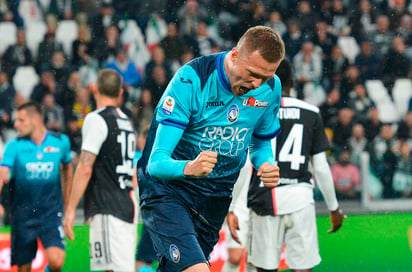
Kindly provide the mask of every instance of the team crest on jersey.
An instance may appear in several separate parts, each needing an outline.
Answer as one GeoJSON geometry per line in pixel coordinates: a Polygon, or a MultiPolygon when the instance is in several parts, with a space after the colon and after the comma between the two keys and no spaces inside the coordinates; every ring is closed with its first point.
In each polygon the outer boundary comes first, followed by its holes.
{"type": "Polygon", "coordinates": [[[229,108],[229,109],[227,113],[227,117],[228,121],[232,123],[236,121],[238,119],[239,113],[239,109],[237,105],[236,104],[232,104],[229,108]]]}
{"type": "Polygon", "coordinates": [[[171,96],[167,96],[164,101],[162,108],[164,114],[169,115],[173,112],[175,104],[175,100],[171,96]]]}
{"type": "Polygon", "coordinates": [[[180,252],[178,248],[175,244],[171,244],[169,248],[169,253],[171,258],[174,263],[178,263],[180,260],[180,252]]]}
{"type": "Polygon", "coordinates": [[[43,156],[43,153],[40,151],[38,151],[36,155],[37,160],[42,160],[43,156]]]}
{"type": "Polygon", "coordinates": [[[260,101],[256,99],[253,97],[248,97],[250,98],[245,98],[243,101],[243,106],[260,107],[267,107],[268,103],[268,101],[260,101]]]}
{"type": "Polygon", "coordinates": [[[44,148],[43,151],[43,152],[48,153],[55,153],[60,152],[60,148],[56,147],[48,146],[44,148]]]}

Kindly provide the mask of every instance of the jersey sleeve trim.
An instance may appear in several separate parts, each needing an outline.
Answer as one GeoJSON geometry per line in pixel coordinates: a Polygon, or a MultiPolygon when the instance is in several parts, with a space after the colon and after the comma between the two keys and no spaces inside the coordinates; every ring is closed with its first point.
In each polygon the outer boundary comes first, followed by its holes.
{"type": "Polygon", "coordinates": [[[183,122],[173,119],[165,119],[167,120],[162,120],[160,123],[164,125],[172,126],[180,129],[186,129],[187,125],[187,123],[183,122]]]}
{"type": "Polygon", "coordinates": [[[279,129],[281,128],[278,129],[273,133],[267,135],[263,135],[255,134],[255,132],[252,136],[258,139],[263,140],[270,140],[274,138],[279,135],[281,130],[279,129]]]}

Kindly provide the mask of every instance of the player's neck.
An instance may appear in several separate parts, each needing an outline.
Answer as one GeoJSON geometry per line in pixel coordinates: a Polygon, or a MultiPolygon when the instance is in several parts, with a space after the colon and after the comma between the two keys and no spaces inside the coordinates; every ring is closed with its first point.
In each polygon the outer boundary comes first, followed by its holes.
{"type": "Polygon", "coordinates": [[[47,134],[47,130],[44,126],[40,126],[40,127],[33,131],[30,137],[32,141],[38,145],[40,145],[44,140],[47,134]]]}
{"type": "Polygon", "coordinates": [[[113,98],[105,96],[101,96],[97,99],[96,100],[96,105],[98,109],[105,107],[118,107],[119,105],[118,100],[117,98],[113,98]]]}

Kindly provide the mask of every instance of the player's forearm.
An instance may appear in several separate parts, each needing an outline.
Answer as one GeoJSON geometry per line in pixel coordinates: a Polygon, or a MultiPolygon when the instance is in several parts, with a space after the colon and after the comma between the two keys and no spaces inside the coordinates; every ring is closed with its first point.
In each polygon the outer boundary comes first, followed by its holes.
{"type": "Polygon", "coordinates": [[[333,211],[337,209],[339,205],[336,196],[333,180],[332,174],[324,152],[320,152],[322,153],[315,154],[312,159],[313,161],[313,170],[320,189],[325,200],[327,206],[330,211],[333,211]]]}
{"type": "Polygon", "coordinates": [[[92,173],[92,168],[86,166],[80,162],[77,168],[73,178],[72,188],[71,191],[68,204],[67,205],[67,210],[69,210],[73,211],[77,208],[78,204],[86,189],[90,180],[92,173]]]}
{"type": "Polygon", "coordinates": [[[170,180],[184,177],[184,169],[188,161],[184,161],[176,160],[172,158],[172,154],[176,146],[181,138],[183,134],[183,130],[172,126],[160,124],[157,131],[156,136],[151,155],[149,159],[148,166],[148,171],[151,176],[156,178],[170,180]]]}
{"type": "Polygon", "coordinates": [[[0,166],[0,193],[2,190],[3,184],[7,182],[9,178],[10,170],[8,167],[4,166],[0,166]]]}
{"type": "Polygon", "coordinates": [[[67,207],[69,200],[70,195],[72,187],[73,177],[73,167],[72,163],[67,164],[63,165],[63,169],[62,173],[63,177],[62,176],[63,184],[63,190],[64,208],[64,212],[67,208],[67,207]]]}
{"type": "Polygon", "coordinates": [[[253,137],[252,136],[252,141],[249,148],[251,161],[256,170],[257,169],[263,164],[263,163],[268,162],[272,165],[276,164],[275,163],[272,150],[271,141],[269,140],[263,140],[253,137]]]}

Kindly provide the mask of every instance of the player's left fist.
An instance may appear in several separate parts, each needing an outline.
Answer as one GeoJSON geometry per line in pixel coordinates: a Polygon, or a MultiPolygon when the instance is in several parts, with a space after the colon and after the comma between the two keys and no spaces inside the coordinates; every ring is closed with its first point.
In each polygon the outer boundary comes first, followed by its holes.
{"type": "Polygon", "coordinates": [[[257,174],[261,179],[265,187],[273,188],[274,187],[278,184],[279,178],[279,167],[278,167],[267,162],[264,162],[259,168],[257,174]]]}

